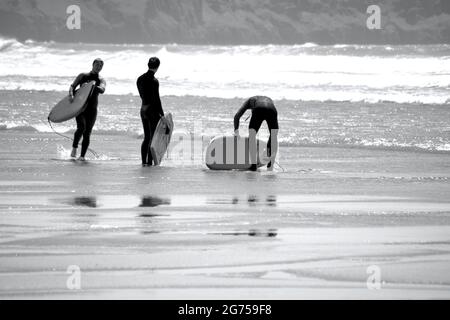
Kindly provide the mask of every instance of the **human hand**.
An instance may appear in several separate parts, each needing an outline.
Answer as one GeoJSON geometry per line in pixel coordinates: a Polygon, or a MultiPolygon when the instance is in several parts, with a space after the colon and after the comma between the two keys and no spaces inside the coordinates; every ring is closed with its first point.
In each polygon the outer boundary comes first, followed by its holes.
{"type": "Polygon", "coordinates": [[[72,102],[73,102],[74,98],[73,89],[72,85],[69,90],[69,101],[72,102]]]}
{"type": "Polygon", "coordinates": [[[169,121],[166,117],[162,116],[161,119],[162,123],[165,127],[169,129],[170,127],[171,129],[171,125],[169,121]]]}
{"type": "Polygon", "coordinates": [[[98,92],[103,94],[105,90],[106,89],[102,86],[96,86],[96,89],[98,92]]]}
{"type": "Polygon", "coordinates": [[[234,132],[234,136],[240,137],[238,136],[240,136],[239,131],[239,129],[236,129],[234,132]]]}

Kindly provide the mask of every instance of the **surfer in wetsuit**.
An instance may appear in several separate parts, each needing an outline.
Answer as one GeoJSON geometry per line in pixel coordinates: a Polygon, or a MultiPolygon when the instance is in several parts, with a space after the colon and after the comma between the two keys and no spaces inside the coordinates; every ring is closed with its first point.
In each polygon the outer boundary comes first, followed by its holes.
{"type": "Polygon", "coordinates": [[[93,61],[92,70],[88,73],[83,73],[79,74],[70,87],[69,94],[72,100],[73,100],[76,88],[81,85],[95,80],[95,87],[91,95],[88,100],[87,105],[83,112],[76,117],[77,129],[74,134],[71,157],[76,157],[78,144],[82,136],[83,138],[80,157],[77,159],[84,161],[86,152],[87,152],[90,142],[90,137],[97,115],[98,95],[105,92],[106,83],[104,79],[100,77],[99,72],[103,69],[104,62],[98,58],[93,61]]]}
{"type": "Polygon", "coordinates": [[[137,80],[137,86],[142,102],[140,113],[144,131],[144,139],[141,146],[141,150],[142,166],[152,166],[153,158],[150,149],[152,138],[160,118],[165,120],[159,93],[159,81],[154,77],[160,65],[160,60],[156,57],[150,57],[148,64],[148,71],[140,76],[137,80]]]}
{"type": "Polygon", "coordinates": [[[249,125],[249,143],[251,166],[250,170],[255,171],[257,170],[256,141],[256,135],[259,130],[262,123],[265,120],[268,126],[270,135],[267,144],[267,153],[270,158],[267,168],[268,170],[272,171],[276,156],[278,147],[278,132],[279,128],[278,124],[277,111],[272,100],[268,97],[264,96],[255,96],[246,100],[234,117],[234,125],[235,135],[239,136],[239,123],[240,119],[245,112],[250,109],[252,113],[249,125]]]}

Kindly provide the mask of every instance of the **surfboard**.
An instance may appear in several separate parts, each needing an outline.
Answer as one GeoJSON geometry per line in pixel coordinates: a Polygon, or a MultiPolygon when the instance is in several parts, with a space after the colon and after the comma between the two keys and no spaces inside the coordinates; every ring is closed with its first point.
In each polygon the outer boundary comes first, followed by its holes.
{"type": "Polygon", "coordinates": [[[83,84],[75,93],[73,101],[70,101],[69,95],[65,97],[54,106],[50,112],[48,118],[51,122],[58,123],[63,122],[73,118],[79,115],[84,109],[86,107],[88,98],[90,97],[94,89],[95,85],[95,81],[91,81],[91,82],[83,84]]]}
{"type": "MultiPolygon", "coordinates": [[[[249,148],[249,137],[231,136],[219,136],[212,139],[206,150],[205,161],[207,167],[212,170],[247,170],[251,168],[249,148]]],[[[266,149],[266,142],[259,139],[257,139],[257,168],[267,164],[266,149]]]]}
{"type": "Polygon", "coordinates": [[[169,113],[164,117],[168,121],[168,125],[160,119],[155,130],[152,140],[150,148],[155,165],[160,165],[161,162],[170,142],[174,126],[171,113],[169,113]]]}

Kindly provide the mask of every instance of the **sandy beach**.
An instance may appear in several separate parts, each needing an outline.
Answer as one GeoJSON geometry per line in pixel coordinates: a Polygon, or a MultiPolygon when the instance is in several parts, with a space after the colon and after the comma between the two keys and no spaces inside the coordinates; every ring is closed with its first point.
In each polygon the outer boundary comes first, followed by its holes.
{"type": "Polygon", "coordinates": [[[175,159],[167,159],[160,168],[141,168],[137,152],[141,139],[124,135],[93,134],[92,149],[101,150],[100,158],[85,163],[67,160],[65,153],[71,142],[50,133],[3,130],[0,136],[0,257],[0,299],[65,299],[115,298],[136,299],[448,299],[450,295],[450,247],[449,154],[334,147],[281,147],[279,160],[283,167],[273,172],[212,172],[202,165],[179,165],[175,159]],[[80,269],[80,289],[68,288],[71,265],[80,269]],[[379,277],[373,282],[372,269],[379,270],[379,277]]]}

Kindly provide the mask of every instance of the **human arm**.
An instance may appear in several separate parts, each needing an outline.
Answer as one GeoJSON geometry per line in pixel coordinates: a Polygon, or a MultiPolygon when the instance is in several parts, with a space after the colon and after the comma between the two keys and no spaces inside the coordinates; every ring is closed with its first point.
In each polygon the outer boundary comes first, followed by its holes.
{"type": "Polygon", "coordinates": [[[166,118],[163,110],[161,101],[159,93],[159,83],[156,79],[156,85],[155,104],[155,111],[156,109],[158,113],[160,117],[160,118],[166,126],[170,126],[170,124],[166,118]]]}
{"type": "Polygon", "coordinates": [[[156,117],[156,116],[164,122],[167,123],[165,118],[164,117],[164,112],[162,108],[162,105],[159,93],[159,84],[158,79],[154,78],[150,80],[149,85],[149,91],[147,92],[148,98],[149,103],[150,103],[152,115],[156,117]]]}
{"type": "Polygon", "coordinates": [[[158,115],[162,118],[164,117],[164,112],[162,108],[162,105],[159,92],[159,84],[158,80],[155,79],[153,85],[153,93],[152,97],[154,109],[158,115]]]}
{"type": "Polygon", "coordinates": [[[143,94],[142,81],[141,77],[139,77],[136,82],[137,90],[138,88],[139,95],[141,98],[142,100],[143,98],[143,94]]]}
{"type": "Polygon", "coordinates": [[[100,94],[103,94],[105,92],[106,86],[106,80],[105,82],[104,78],[100,78],[99,81],[100,79],[100,83],[97,87],[96,85],[96,88],[100,94]]]}
{"type": "Polygon", "coordinates": [[[81,73],[76,77],[74,81],[70,86],[69,91],[69,95],[71,99],[72,101],[74,97],[74,92],[77,87],[80,83],[83,77],[83,74],[81,73]]]}
{"type": "Polygon", "coordinates": [[[240,119],[244,113],[248,110],[250,105],[249,102],[250,99],[248,99],[241,107],[237,112],[234,117],[234,126],[235,134],[238,135],[239,135],[239,125],[240,119]]]}

